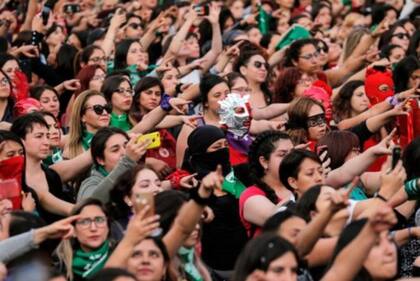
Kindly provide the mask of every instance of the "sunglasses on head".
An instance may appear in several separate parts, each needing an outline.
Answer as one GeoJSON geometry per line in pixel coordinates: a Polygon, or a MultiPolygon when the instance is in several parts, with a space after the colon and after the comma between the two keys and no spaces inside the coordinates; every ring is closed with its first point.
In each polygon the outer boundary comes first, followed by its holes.
{"type": "Polygon", "coordinates": [[[112,111],[112,105],[110,104],[102,105],[96,104],[91,107],[87,107],[86,110],[92,109],[97,115],[102,115],[102,114],[104,111],[105,110],[109,115],[112,111]]]}
{"type": "Polygon", "coordinates": [[[264,67],[267,71],[269,68],[269,64],[266,62],[255,61],[254,64],[255,67],[259,69],[262,67],[264,67]]]}
{"type": "Polygon", "coordinates": [[[393,34],[392,37],[396,37],[400,39],[405,39],[403,38],[409,39],[409,34],[407,33],[395,33],[397,34],[393,34]]]}

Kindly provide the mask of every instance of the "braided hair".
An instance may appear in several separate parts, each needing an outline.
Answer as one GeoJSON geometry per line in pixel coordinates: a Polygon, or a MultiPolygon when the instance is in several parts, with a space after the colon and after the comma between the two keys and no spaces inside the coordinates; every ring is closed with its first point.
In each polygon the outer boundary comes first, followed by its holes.
{"type": "Polygon", "coordinates": [[[265,174],[265,170],[262,166],[259,160],[261,156],[268,160],[270,156],[276,149],[275,143],[280,140],[290,140],[289,135],[283,132],[272,130],[261,133],[257,136],[250,147],[249,153],[248,155],[251,172],[255,185],[265,192],[268,199],[275,204],[279,203],[278,202],[278,198],[274,190],[261,179],[265,174]]]}

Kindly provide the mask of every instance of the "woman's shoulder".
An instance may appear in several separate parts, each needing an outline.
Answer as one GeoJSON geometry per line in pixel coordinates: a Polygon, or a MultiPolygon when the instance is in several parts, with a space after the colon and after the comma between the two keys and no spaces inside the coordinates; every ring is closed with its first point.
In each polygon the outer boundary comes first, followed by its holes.
{"type": "Polygon", "coordinates": [[[253,185],[248,187],[241,193],[240,198],[240,202],[243,203],[249,198],[253,196],[262,195],[262,196],[266,196],[265,192],[257,186],[255,185],[253,185]]]}

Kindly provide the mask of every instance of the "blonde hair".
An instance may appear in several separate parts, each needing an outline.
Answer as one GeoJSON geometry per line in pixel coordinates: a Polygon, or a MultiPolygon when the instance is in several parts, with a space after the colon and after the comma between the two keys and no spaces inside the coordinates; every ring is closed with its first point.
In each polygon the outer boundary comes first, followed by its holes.
{"type": "Polygon", "coordinates": [[[67,158],[73,158],[83,153],[83,149],[81,144],[83,135],[84,127],[82,123],[82,115],[85,109],[85,105],[90,97],[98,95],[101,96],[103,95],[99,92],[94,90],[86,90],[79,95],[75,100],[73,106],[72,112],[70,118],[70,122],[69,137],[67,145],[68,153],[67,158]]]}
{"type": "Polygon", "coordinates": [[[365,28],[357,28],[359,29],[354,29],[349,35],[345,42],[344,41],[343,54],[343,62],[351,55],[359,43],[362,38],[365,34],[369,34],[369,30],[365,28]]]}
{"type": "Polygon", "coordinates": [[[72,261],[73,263],[73,248],[69,239],[65,239],[60,242],[55,251],[55,253],[58,259],[64,264],[64,268],[66,272],[66,279],[71,281],[73,278],[72,261]]]}

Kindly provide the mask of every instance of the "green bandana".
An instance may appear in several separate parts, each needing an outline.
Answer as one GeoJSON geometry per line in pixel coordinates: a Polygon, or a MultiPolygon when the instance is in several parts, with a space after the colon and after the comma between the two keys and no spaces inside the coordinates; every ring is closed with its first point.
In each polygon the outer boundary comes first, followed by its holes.
{"type": "Polygon", "coordinates": [[[58,148],[54,148],[52,154],[47,157],[43,162],[45,165],[49,166],[55,163],[59,162],[63,160],[62,153],[62,151],[58,148]]]}
{"type": "Polygon", "coordinates": [[[109,242],[107,239],[100,248],[94,251],[90,252],[85,252],[81,249],[76,250],[73,258],[72,269],[75,275],[80,276],[84,278],[89,278],[95,274],[103,268],[108,258],[110,253],[109,246],[109,242]]]}
{"type": "Polygon", "coordinates": [[[246,187],[237,179],[232,170],[232,172],[230,173],[226,176],[222,185],[222,190],[227,192],[233,195],[237,198],[241,197],[240,196],[240,195],[246,187]]]}
{"type": "Polygon", "coordinates": [[[89,132],[85,130],[83,133],[82,142],[83,149],[86,151],[87,150],[90,148],[91,142],[94,135],[94,134],[89,132]]]}
{"type": "Polygon", "coordinates": [[[280,50],[292,44],[294,41],[302,39],[310,38],[311,36],[308,30],[302,26],[297,24],[295,24],[283,37],[281,41],[279,41],[276,47],[276,50],[280,50]]]}
{"type": "Polygon", "coordinates": [[[102,165],[97,165],[96,168],[96,170],[100,173],[105,177],[107,177],[109,174],[102,165]]]}
{"type": "Polygon", "coordinates": [[[204,280],[194,263],[194,248],[190,248],[190,249],[183,247],[181,247],[178,252],[178,256],[179,255],[183,265],[184,269],[185,272],[189,281],[202,281],[204,280]]]}
{"type": "Polygon", "coordinates": [[[131,123],[130,123],[128,118],[128,114],[124,113],[120,115],[118,115],[113,112],[111,114],[110,126],[113,127],[121,129],[124,131],[129,131],[132,127],[131,123]]]}
{"type": "Polygon", "coordinates": [[[258,14],[258,26],[260,31],[262,35],[265,35],[269,33],[269,26],[270,18],[271,16],[265,12],[261,5],[257,8],[259,9],[258,14]]]}

